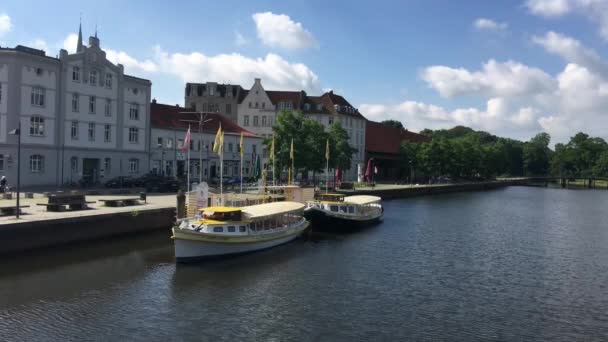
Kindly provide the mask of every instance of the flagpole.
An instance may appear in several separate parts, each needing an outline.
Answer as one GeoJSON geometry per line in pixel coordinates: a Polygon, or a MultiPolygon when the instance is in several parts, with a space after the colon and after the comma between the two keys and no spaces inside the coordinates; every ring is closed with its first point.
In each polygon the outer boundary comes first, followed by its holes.
{"type": "Polygon", "coordinates": [[[243,192],[243,155],[241,152],[240,165],[240,189],[241,195],[243,192]]]}
{"type": "MultiPolygon", "coordinates": [[[[186,143],[190,144],[188,143],[190,142],[185,140],[187,139],[184,139],[184,148],[187,148],[187,184],[188,200],[189,202],[190,184],[190,151],[189,146],[185,146],[186,143]]],[[[190,133],[190,123],[189,125],[188,132],[187,134],[189,135],[190,133]]]]}
{"type": "MultiPolygon", "coordinates": [[[[220,152],[220,204],[223,205],[223,139],[221,139],[221,145],[219,146],[220,152]]],[[[220,133],[223,135],[223,132],[220,133]]]]}
{"type": "Polygon", "coordinates": [[[328,177],[329,163],[329,159],[326,159],[326,184],[325,182],[326,188],[326,193],[328,193],[328,177]]]}
{"type": "Polygon", "coordinates": [[[276,182],[275,165],[275,144],[274,136],[273,134],[272,147],[272,157],[273,163],[272,167],[273,181],[273,185],[276,186],[276,182]]]}

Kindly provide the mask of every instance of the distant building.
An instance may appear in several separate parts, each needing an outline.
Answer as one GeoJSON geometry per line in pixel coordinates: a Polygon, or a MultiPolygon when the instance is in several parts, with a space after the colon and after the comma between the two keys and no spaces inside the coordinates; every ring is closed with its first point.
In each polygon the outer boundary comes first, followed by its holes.
{"type": "Polygon", "coordinates": [[[400,149],[402,142],[406,141],[416,143],[424,143],[432,141],[430,137],[416,133],[403,129],[387,126],[379,122],[367,121],[366,125],[365,156],[365,160],[373,159],[373,165],[377,167],[379,173],[373,177],[377,180],[394,180],[408,177],[408,175],[400,175],[400,149]]]}
{"type": "Polygon", "coordinates": [[[207,82],[205,83],[187,83],[185,90],[185,106],[196,111],[209,112],[216,112],[224,115],[236,122],[237,120],[237,108],[242,89],[239,85],[221,84],[214,82],[207,82]]]}
{"type": "Polygon", "coordinates": [[[123,65],[115,65],[108,61],[96,34],[89,38],[88,47],[83,44],[80,28],[76,53],[70,54],[62,49],[58,58],[46,56],[44,51],[21,46],[13,48],[0,48],[0,175],[6,175],[11,185],[16,183],[17,136],[7,134],[21,123],[22,160],[21,181],[23,186],[63,185],[82,181],[97,183],[119,175],[140,176],[148,171],[149,110],[151,81],[125,75],[123,65]]]}
{"type": "Polygon", "coordinates": [[[200,175],[204,181],[219,177],[220,167],[219,158],[217,154],[213,152],[213,144],[220,123],[225,133],[224,144],[224,177],[240,177],[240,153],[239,146],[241,132],[244,138],[243,176],[248,177],[253,175],[256,157],[262,148],[262,138],[240,127],[233,121],[218,113],[207,113],[200,134],[198,125],[199,115],[188,113],[190,109],[172,105],[160,104],[153,100],[151,106],[151,171],[160,174],[177,177],[185,177],[189,150],[190,170],[191,181],[197,181],[200,175]],[[191,141],[185,152],[182,151],[185,136],[189,126],[191,130],[191,141]]]}

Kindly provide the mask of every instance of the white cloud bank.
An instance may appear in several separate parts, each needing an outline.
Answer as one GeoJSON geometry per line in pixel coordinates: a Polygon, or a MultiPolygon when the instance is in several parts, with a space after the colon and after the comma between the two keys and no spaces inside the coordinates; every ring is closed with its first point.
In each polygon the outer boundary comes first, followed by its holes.
{"type": "Polygon", "coordinates": [[[554,142],[563,142],[578,131],[584,131],[592,135],[608,138],[608,63],[594,51],[584,46],[576,39],[554,32],[549,32],[542,36],[533,37],[533,41],[550,53],[561,57],[566,63],[564,69],[556,75],[550,75],[542,70],[513,61],[499,62],[491,59],[478,70],[442,66],[432,66],[425,68],[421,74],[423,80],[443,97],[473,96],[487,99],[485,108],[460,108],[449,110],[439,106],[412,101],[407,101],[394,105],[364,104],[360,106],[361,112],[373,120],[394,119],[402,120],[411,130],[446,128],[456,125],[465,125],[499,134],[525,139],[542,130],[551,134],[554,142]]]}
{"type": "Polygon", "coordinates": [[[526,6],[531,14],[546,17],[558,17],[575,12],[583,15],[598,25],[600,35],[604,40],[608,40],[608,1],[604,0],[527,0],[526,6]]]}
{"type": "Polygon", "coordinates": [[[503,31],[507,29],[509,24],[505,23],[500,23],[490,19],[486,18],[477,18],[473,23],[473,27],[478,30],[483,31],[503,31]]]}
{"type": "Polygon", "coordinates": [[[263,44],[272,47],[278,47],[286,49],[295,49],[316,48],[319,46],[315,37],[298,22],[294,22],[290,17],[284,14],[275,14],[271,12],[265,12],[263,13],[255,13],[252,17],[256,25],[257,35],[263,44]]]}
{"type": "Polygon", "coordinates": [[[0,37],[1,37],[8,33],[12,30],[12,24],[10,16],[4,13],[3,13],[1,14],[0,15],[0,37]]]}

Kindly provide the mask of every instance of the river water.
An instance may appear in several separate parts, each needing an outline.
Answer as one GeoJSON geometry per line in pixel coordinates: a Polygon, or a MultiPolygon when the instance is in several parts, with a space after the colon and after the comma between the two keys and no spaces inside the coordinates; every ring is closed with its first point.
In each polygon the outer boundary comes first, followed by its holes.
{"type": "Polygon", "coordinates": [[[13,257],[3,257],[0,263],[0,341],[177,341],[186,340],[209,341],[394,341],[398,340],[467,341],[595,341],[608,340],[608,191],[512,187],[500,190],[386,201],[385,222],[356,233],[339,235],[319,234],[281,247],[241,257],[197,264],[175,266],[169,232],[102,242],[13,257]]]}

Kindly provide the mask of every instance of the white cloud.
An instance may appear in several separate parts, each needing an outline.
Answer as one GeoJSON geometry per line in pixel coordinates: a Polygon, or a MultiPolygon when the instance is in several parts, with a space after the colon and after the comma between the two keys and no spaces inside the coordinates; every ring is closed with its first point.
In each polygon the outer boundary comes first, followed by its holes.
{"type": "Polygon", "coordinates": [[[535,36],[532,38],[533,42],[543,47],[550,53],[558,55],[568,62],[570,62],[582,65],[589,69],[608,77],[608,63],[602,60],[598,54],[594,51],[586,48],[577,40],[555,32],[551,31],[542,36],[535,36]]]}
{"type": "Polygon", "coordinates": [[[110,61],[115,64],[123,64],[127,73],[132,73],[136,74],[145,73],[149,73],[157,71],[157,67],[156,63],[148,59],[143,61],[139,61],[123,51],[117,51],[110,49],[106,49],[106,58],[110,61]]]}
{"type": "Polygon", "coordinates": [[[11,17],[4,13],[0,15],[0,37],[8,33],[12,30],[12,26],[11,17]]]}
{"type": "Polygon", "coordinates": [[[575,12],[580,13],[599,26],[599,31],[600,35],[604,40],[608,40],[608,1],[604,0],[527,0],[526,5],[531,13],[537,15],[547,17],[558,17],[575,12]]]}
{"type": "Polygon", "coordinates": [[[507,29],[509,24],[505,23],[501,23],[485,18],[477,18],[473,23],[474,28],[481,31],[503,31],[507,29]]]}
{"type": "Polygon", "coordinates": [[[39,49],[45,51],[48,56],[51,52],[49,47],[45,40],[41,39],[36,39],[31,43],[27,45],[30,46],[36,49],[39,49]]]}
{"type": "Polygon", "coordinates": [[[67,49],[68,53],[72,54],[76,52],[77,47],[78,35],[75,33],[70,33],[64,40],[62,46],[62,48],[67,49]]]}
{"type": "Polygon", "coordinates": [[[571,8],[570,0],[528,0],[526,5],[531,13],[538,15],[549,17],[556,16],[560,16],[565,14],[569,12],[571,8]]]}
{"type": "Polygon", "coordinates": [[[472,71],[462,68],[457,69],[445,66],[435,66],[427,67],[422,73],[421,77],[432,88],[436,90],[444,97],[448,98],[460,95],[480,93],[489,96],[517,96],[540,92],[551,91],[555,86],[551,76],[538,68],[534,68],[512,61],[501,63],[494,60],[489,60],[480,71],[472,71]]]}
{"type": "Polygon", "coordinates": [[[255,13],[252,17],[255,22],[257,31],[258,38],[266,45],[273,47],[279,47],[287,49],[294,49],[315,48],[319,46],[312,33],[305,29],[301,23],[295,22],[288,16],[284,14],[275,14],[271,12],[265,12],[263,13],[255,13]]]}
{"type": "Polygon", "coordinates": [[[249,42],[240,32],[236,31],[235,32],[235,45],[239,46],[243,46],[249,44],[249,42]]]}
{"type": "Polygon", "coordinates": [[[550,75],[537,68],[511,61],[503,63],[490,60],[479,70],[441,66],[432,66],[425,69],[421,77],[443,97],[450,98],[461,96],[485,101],[485,106],[449,109],[431,104],[409,101],[393,105],[379,104],[364,104],[360,106],[361,112],[372,120],[394,119],[401,120],[411,130],[447,128],[457,125],[464,125],[519,139],[527,139],[542,130],[551,134],[553,143],[566,141],[577,132],[583,131],[593,136],[608,138],[608,62],[600,57],[598,53],[586,47],[577,40],[552,31],[532,38],[534,42],[548,51],[561,57],[566,61],[564,69],[555,75],[550,75]]]}

